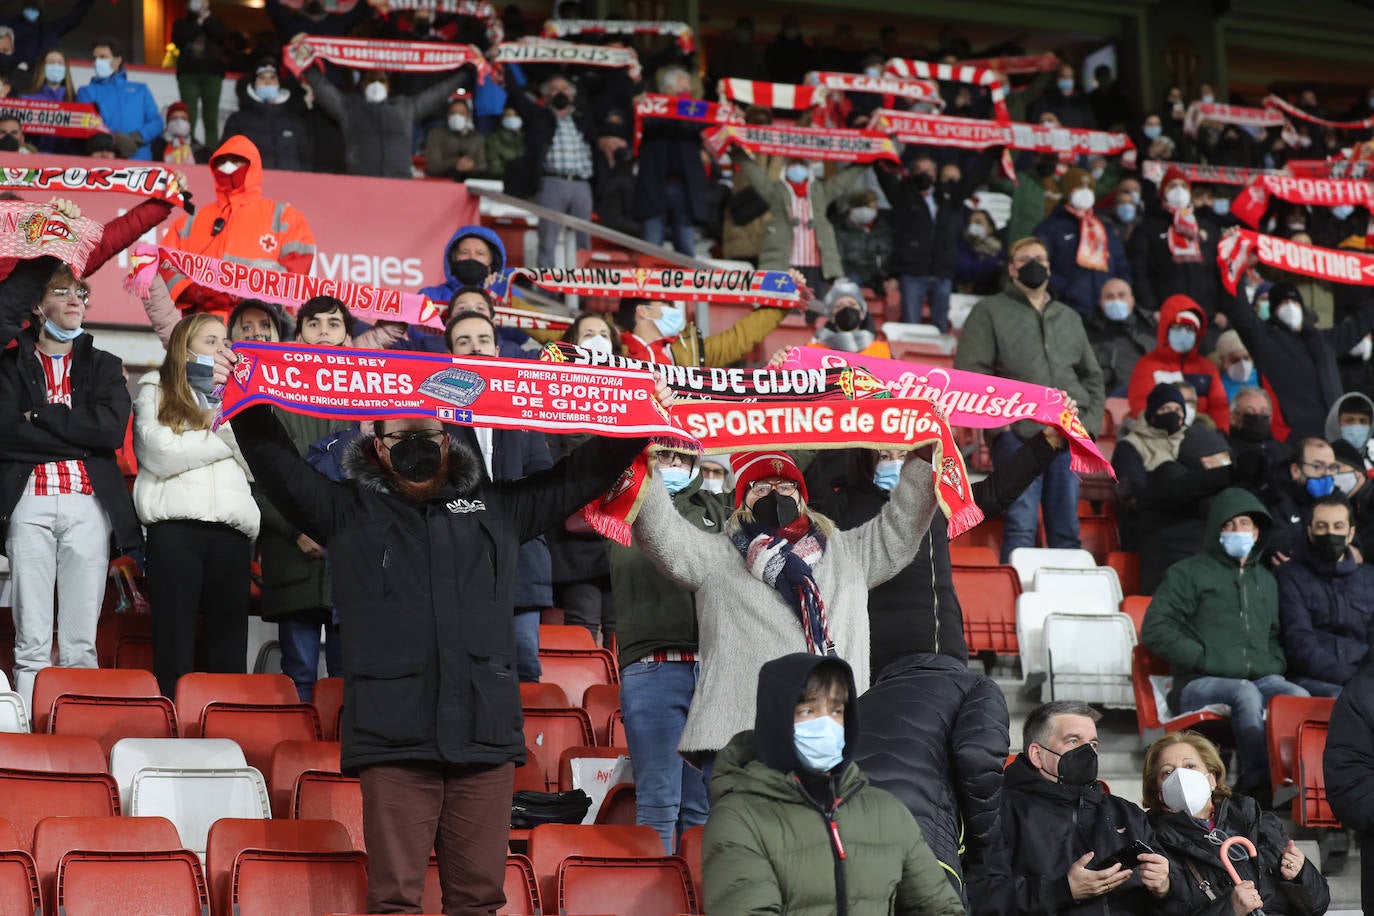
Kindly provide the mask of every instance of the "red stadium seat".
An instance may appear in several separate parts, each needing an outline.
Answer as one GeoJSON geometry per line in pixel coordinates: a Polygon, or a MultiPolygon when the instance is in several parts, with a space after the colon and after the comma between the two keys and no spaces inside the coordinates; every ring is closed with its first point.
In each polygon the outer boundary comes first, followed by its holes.
{"type": "Polygon", "coordinates": [[[500,916],[530,916],[541,912],[541,906],[538,885],[532,864],[528,858],[521,855],[507,854],[504,889],[506,900],[505,905],[497,911],[500,916]]]}
{"type": "Polygon", "coordinates": [[[105,615],[98,619],[96,644],[98,665],[103,669],[142,669],[152,672],[153,658],[150,614],[124,612],[105,615]]]}
{"type": "Polygon", "coordinates": [[[1299,789],[1298,773],[1297,732],[1303,722],[1329,722],[1335,703],[1334,698],[1283,696],[1276,696],[1269,701],[1265,723],[1271,785],[1275,808],[1289,801],[1299,789]]]}
{"type": "Polygon", "coordinates": [[[264,773],[270,772],[273,749],[281,741],[322,741],[322,732],[318,713],[313,705],[306,703],[266,705],[212,702],[203,709],[200,724],[200,736],[207,738],[229,738],[239,744],[249,765],[264,773]]]}
{"type": "MultiPolygon", "coordinates": [[[[64,856],[75,850],[97,853],[150,853],[182,850],[182,844],[176,828],[171,821],[161,817],[47,817],[38,822],[34,831],[33,855],[50,916],[56,916],[59,897],[57,883],[59,866],[64,856]]],[[[164,911],[149,909],[160,914],[164,911]]]]}
{"type": "Polygon", "coordinates": [[[563,750],[570,747],[592,745],[594,736],[587,711],[580,708],[551,709],[547,708],[525,708],[524,713],[524,731],[526,744],[535,748],[539,753],[548,792],[552,791],[557,784],[557,770],[559,758],[563,750]]]}
{"type": "Polygon", "coordinates": [[[164,697],[116,698],[64,695],[54,705],[48,726],[53,734],[89,736],[97,740],[103,753],[108,756],[114,744],[124,738],[177,738],[178,728],[173,703],[164,697]]]}
{"type": "Polygon", "coordinates": [[[1299,788],[1299,793],[1293,804],[1293,818],[1298,825],[1309,828],[1337,828],[1342,825],[1330,807],[1324,780],[1323,759],[1329,725],[1328,721],[1305,721],[1299,725],[1296,738],[1298,769],[1297,781],[1299,788]]]}
{"type": "MultiPolygon", "coordinates": [[[[327,820],[269,820],[224,818],[215,822],[208,834],[205,863],[210,889],[212,910],[216,916],[235,916],[232,904],[232,895],[235,865],[240,853],[247,849],[304,852],[354,852],[347,831],[338,823],[327,820]]],[[[361,904],[348,904],[345,909],[362,911],[366,909],[365,901],[361,904]]],[[[324,913],[329,910],[321,908],[312,912],[324,913]]]]}
{"type": "Polygon", "coordinates": [[[58,816],[91,817],[116,817],[120,812],[118,789],[113,777],[105,773],[72,774],[0,769],[0,816],[14,827],[21,850],[31,851],[35,827],[44,818],[58,816]]]}
{"type": "Polygon", "coordinates": [[[94,738],[86,736],[65,736],[42,734],[0,733],[0,768],[44,772],[75,774],[108,772],[107,758],[94,738]]]}
{"type": "Polygon", "coordinates": [[[535,791],[542,792],[547,790],[547,784],[545,778],[545,771],[540,753],[527,745],[526,750],[526,764],[516,767],[515,772],[514,792],[535,791]]]}
{"type": "Polygon", "coordinates": [[[1138,639],[1142,628],[1145,616],[1152,599],[1148,596],[1127,594],[1121,606],[1121,612],[1132,618],[1136,633],[1138,639]]]}
{"type": "Polygon", "coordinates": [[[340,774],[308,771],[297,777],[292,798],[291,817],[304,820],[331,820],[343,826],[347,832],[352,849],[365,852],[360,779],[340,774]]]}
{"type": "Polygon", "coordinates": [[[622,710],[617,709],[615,713],[612,714],[607,738],[607,743],[614,746],[628,746],[622,710]]]}
{"type": "Polygon", "coordinates": [[[1099,565],[1105,565],[1111,553],[1118,551],[1119,539],[1116,518],[1106,515],[1094,515],[1079,519],[1080,537],[1083,548],[1090,551],[1099,565]]]}
{"type": "Polygon", "coordinates": [[[998,517],[986,519],[973,528],[950,541],[950,547],[972,547],[979,546],[988,548],[1000,557],[1001,545],[1004,522],[1002,518],[998,517]]]}
{"type": "Polygon", "coordinates": [[[568,856],[585,856],[615,858],[638,857],[658,858],[663,855],[663,841],[652,827],[640,825],[580,825],[544,824],[536,827],[530,833],[528,852],[537,876],[541,900],[556,901],[559,869],[568,856]]]}
{"type": "Polygon", "coordinates": [[[34,732],[50,733],[49,721],[55,703],[65,695],[105,698],[149,698],[161,696],[156,680],[150,672],[136,669],[66,668],[53,666],[40,670],[34,679],[32,703],[34,732]]]}
{"type": "Polygon", "coordinates": [[[539,650],[593,650],[597,648],[594,638],[588,628],[578,625],[540,625],[539,630],[539,650]]]}
{"type": "Polygon", "coordinates": [[[652,858],[614,858],[570,856],[560,866],[558,880],[560,913],[587,913],[593,910],[617,916],[670,916],[697,911],[690,872],[685,861],[675,855],[652,858]]]}
{"type": "Polygon", "coordinates": [[[42,913],[40,884],[32,859],[22,850],[0,851],[0,912],[17,916],[38,916],[42,913]]]}
{"type": "Polygon", "coordinates": [[[609,733],[611,716],[620,709],[620,695],[618,685],[608,684],[597,684],[588,687],[582,699],[582,707],[587,711],[592,724],[596,743],[602,745],[609,744],[609,733]]]}
{"type": "Polygon", "coordinates": [[[1000,655],[1019,655],[1016,622],[1016,601],[1022,590],[1019,574],[1012,566],[957,566],[952,566],[952,580],[963,613],[965,637],[971,655],[987,650],[1000,655]]]}
{"type": "Polygon", "coordinates": [[[519,686],[522,706],[554,708],[572,706],[562,687],[556,684],[543,682],[522,682],[519,686]]]}
{"type": "Polygon", "coordinates": [[[1168,665],[1141,645],[1133,647],[1132,664],[1132,683],[1137,712],[1138,730],[1143,742],[1153,741],[1160,735],[1198,726],[1210,722],[1227,722],[1227,718],[1211,711],[1201,710],[1183,714],[1166,720],[1162,719],[1155,698],[1154,688],[1149,677],[1169,674],[1168,665]]]}
{"type": "Polygon", "coordinates": [[[299,697],[294,684],[285,674],[225,674],[191,673],[182,676],[177,682],[175,699],[178,721],[183,737],[203,737],[200,731],[201,718],[206,706],[212,703],[272,705],[297,705],[299,697]]]}
{"type": "Polygon", "coordinates": [[[949,546],[949,553],[950,563],[955,566],[999,566],[999,559],[997,553],[987,546],[949,546]]]}
{"type": "Polygon", "coordinates": [[[17,833],[14,827],[8,820],[0,819],[0,850],[11,850],[24,848],[21,844],[17,833]]]}
{"type": "Polygon", "coordinates": [[[702,847],[704,835],[704,826],[699,825],[688,828],[682,832],[679,841],[678,854],[687,862],[692,879],[695,895],[700,904],[704,905],[704,897],[702,881],[702,847]]]}
{"type": "Polygon", "coordinates": [[[588,687],[594,684],[617,684],[619,679],[614,657],[607,649],[585,649],[581,650],[541,649],[539,659],[542,668],[541,681],[560,685],[569,699],[583,697],[588,687]]]}
{"type": "Polygon", "coordinates": [[[307,771],[316,771],[339,774],[341,746],[338,742],[318,741],[286,741],[278,743],[273,750],[267,778],[272,808],[273,818],[293,817],[293,799],[298,778],[307,771]]]}
{"type": "Polygon", "coordinates": [[[1109,553],[1105,564],[1116,570],[1122,590],[1123,595],[1131,595],[1140,593],[1140,556],[1138,552],[1116,550],[1109,553]]]}
{"type": "Polygon", "coordinates": [[[596,815],[594,824],[617,824],[632,825],[637,823],[637,798],[634,783],[619,783],[609,788],[596,815]]]}
{"type": "Polygon", "coordinates": [[[161,916],[202,916],[208,905],[208,892],[200,861],[194,853],[183,849],[158,851],[122,852],[73,851],[64,856],[58,868],[55,913],[66,915],[116,912],[157,914],[161,916]]]}
{"type": "Polygon", "coordinates": [[[367,903],[366,855],[359,852],[292,852],[249,849],[240,853],[233,867],[232,890],[232,916],[299,916],[306,913],[330,914],[345,911],[363,911],[367,903]]]}
{"type": "Polygon", "coordinates": [[[344,682],[341,677],[320,678],[314,685],[312,703],[319,713],[323,737],[327,741],[338,741],[343,701],[344,682]]]}

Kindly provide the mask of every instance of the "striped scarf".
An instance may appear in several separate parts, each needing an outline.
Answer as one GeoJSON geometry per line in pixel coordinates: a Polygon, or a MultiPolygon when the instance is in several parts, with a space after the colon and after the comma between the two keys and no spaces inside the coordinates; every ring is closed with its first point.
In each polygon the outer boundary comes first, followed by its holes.
{"type": "Polygon", "coordinates": [[[744,523],[730,535],[753,577],[776,589],[793,611],[804,632],[808,652],[812,654],[838,656],[829,634],[824,604],[813,576],[814,567],[824,553],[827,540],[813,522],[803,517],[786,528],[771,530],[756,523],[744,523]]]}

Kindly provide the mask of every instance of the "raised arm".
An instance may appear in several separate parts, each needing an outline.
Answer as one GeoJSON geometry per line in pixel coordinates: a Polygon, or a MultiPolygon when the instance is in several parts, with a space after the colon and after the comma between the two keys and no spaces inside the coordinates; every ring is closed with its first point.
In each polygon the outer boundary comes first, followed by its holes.
{"type": "Polygon", "coordinates": [[[446,107],[448,98],[466,83],[466,75],[460,70],[448,78],[433,85],[414,96],[414,110],[416,119],[422,121],[430,118],[446,107]]]}
{"type": "Polygon", "coordinates": [[[648,443],[640,438],[612,438],[595,436],[550,468],[516,481],[497,482],[493,485],[509,498],[521,543],[540,535],[608,490],[648,443]]]}
{"type": "Polygon", "coordinates": [[[341,125],[345,118],[345,103],[342,93],[321,73],[316,69],[312,67],[306,70],[305,75],[306,81],[313,93],[315,100],[326,114],[341,125]]]}
{"type": "Polygon", "coordinates": [[[936,506],[932,466],[925,461],[912,457],[904,463],[900,479],[889,500],[877,516],[857,528],[839,532],[835,535],[861,566],[869,590],[885,582],[913,561],[932,519],[936,506]]]}
{"type": "Polygon", "coordinates": [[[165,348],[169,342],[172,331],[182,316],[173,299],[161,274],[155,274],[147,297],[141,300],[153,330],[165,348]]]}
{"type": "Polygon", "coordinates": [[[151,198],[141,202],[126,213],[111,220],[105,224],[99,244],[87,261],[83,276],[89,277],[108,261],[133,244],[144,234],[165,220],[171,213],[172,205],[165,201],[151,198]]]}
{"type": "Polygon", "coordinates": [[[711,575],[729,564],[739,564],[741,560],[730,539],[702,531],[681,517],[674,506],[666,490],[653,475],[644,482],[646,490],[633,530],[635,543],[667,577],[691,591],[699,590],[711,575]]]}
{"type": "Polygon", "coordinates": [[[770,307],[758,307],[723,331],[706,337],[704,341],[705,360],[707,366],[724,367],[743,359],[773,331],[785,318],[789,312],[785,309],[770,307]]]}

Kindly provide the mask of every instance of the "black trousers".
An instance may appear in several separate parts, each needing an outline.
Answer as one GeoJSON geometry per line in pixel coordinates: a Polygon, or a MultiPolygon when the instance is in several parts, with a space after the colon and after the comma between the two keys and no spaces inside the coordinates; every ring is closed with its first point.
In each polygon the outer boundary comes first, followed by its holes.
{"type": "Polygon", "coordinates": [[[174,698],[176,681],[183,674],[197,670],[220,673],[243,673],[246,667],[247,615],[250,588],[249,575],[253,541],[237,530],[220,523],[178,520],[155,523],[147,528],[147,577],[151,610],[155,675],[165,696],[174,698]],[[204,615],[199,670],[196,649],[199,614],[204,615]]]}

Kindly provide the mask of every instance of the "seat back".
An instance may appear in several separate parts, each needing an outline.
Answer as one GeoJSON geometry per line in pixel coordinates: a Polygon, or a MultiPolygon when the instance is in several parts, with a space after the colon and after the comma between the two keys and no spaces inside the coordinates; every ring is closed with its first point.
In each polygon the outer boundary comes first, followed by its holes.
{"type": "Polygon", "coordinates": [[[297,778],[292,798],[291,815],[298,819],[328,819],[338,823],[344,827],[350,839],[351,848],[365,852],[361,788],[359,778],[333,773],[306,771],[297,778]]]}
{"type": "Polygon", "coordinates": [[[1022,591],[1019,573],[1010,566],[986,565],[954,565],[952,569],[952,580],[963,614],[965,638],[970,653],[990,651],[1003,655],[1014,655],[1018,653],[1016,622],[1016,602],[1022,591]]]}
{"type": "Polygon", "coordinates": [[[345,830],[336,822],[317,820],[269,820],[226,818],[215,823],[209,832],[205,863],[214,912],[218,914],[232,913],[231,904],[234,865],[240,853],[247,849],[318,852],[351,852],[352,848],[345,830]]]}
{"type": "Polygon", "coordinates": [[[100,669],[138,669],[153,672],[153,655],[151,629],[151,614],[123,612],[103,615],[98,619],[96,643],[97,658],[100,669]]]}
{"type": "Polygon", "coordinates": [[[506,861],[504,891],[506,901],[503,907],[498,910],[498,916],[531,916],[540,912],[541,908],[538,886],[532,864],[528,858],[522,855],[508,854],[506,861]]]}
{"type": "Polygon", "coordinates": [[[33,687],[34,732],[50,732],[49,721],[55,702],[64,695],[110,698],[152,698],[161,696],[156,679],[149,671],[137,669],[64,668],[55,666],[42,669],[36,674],[33,687]]]}
{"type": "Polygon", "coordinates": [[[566,649],[575,650],[593,650],[597,647],[590,630],[580,625],[558,625],[540,624],[539,629],[539,646],[541,651],[566,649]]]}
{"type": "Polygon", "coordinates": [[[223,818],[269,818],[271,813],[265,782],[257,770],[250,768],[227,770],[186,770],[146,767],[134,774],[127,814],[135,816],[164,816],[175,824],[183,846],[199,854],[205,854],[207,836],[213,824],[223,818]]]}
{"type": "MultiPolygon", "coordinates": [[[[8,690],[2,690],[0,694],[0,732],[13,733],[29,733],[30,727],[27,711],[23,698],[18,693],[8,690]]],[[[3,677],[3,671],[0,671],[0,677],[3,677]]]]}
{"type": "Polygon", "coordinates": [[[690,827],[683,831],[680,837],[678,853],[688,865],[697,899],[704,907],[704,895],[702,881],[702,849],[704,834],[704,826],[699,826],[690,827]]]}
{"type": "Polygon", "coordinates": [[[949,546],[949,552],[950,564],[960,566],[999,566],[999,559],[996,552],[987,546],[949,546]]]}
{"type": "Polygon", "coordinates": [[[1134,704],[1132,677],[1132,655],[1136,642],[1134,625],[1125,614],[1097,615],[1055,614],[1046,617],[1044,632],[1048,677],[1046,683],[1050,700],[1068,698],[1115,708],[1131,708],[1134,704]]]}
{"type": "Polygon", "coordinates": [[[554,708],[571,706],[567,696],[561,687],[554,683],[542,682],[522,682],[519,686],[522,706],[554,708]]]}
{"type": "Polygon", "coordinates": [[[1297,750],[1299,795],[1294,801],[1292,813],[1295,821],[1301,826],[1309,828],[1337,828],[1341,826],[1330,806],[1326,790],[1323,766],[1323,759],[1329,725],[1329,718],[1324,721],[1304,721],[1298,727],[1296,740],[1297,750]]]}
{"type": "Polygon", "coordinates": [[[1016,600],[1017,639],[1023,674],[1044,673],[1048,671],[1044,639],[1044,622],[1051,613],[1065,613],[1090,615],[1102,613],[1102,603],[1099,596],[1086,596],[1079,594],[1059,594],[1047,592],[1025,591],[1016,600]]]}
{"type": "Polygon", "coordinates": [[[84,736],[96,739],[104,755],[108,755],[116,742],[124,738],[176,738],[178,728],[173,703],[164,697],[118,698],[65,694],[55,699],[48,721],[48,729],[52,734],[84,736]]]}
{"type": "Polygon", "coordinates": [[[1035,591],[1046,592],[1056,595],[1079,595],[1093,598],[1100,602],[1101,613],[1115,613],[1119,611],[1123,596],[1115,571],[1107,567],[1095,567],[1091,569],[1065,569],[1041,567],[1034,574],[1035,591]]]}
{"type": "Polygon", "coordinates": [[[194,854],[184,848],[157,851],[117,852],[73,851],[61,858],[56,877],[56,913],[75,914],[112,912],[111,901],[118,901],[116,912],[157,914],[161,916],[203,916],[210,900],[200,862],[194,854]]]}
{"type": "Polygon", "coordinates": [[[556,684],[562,688],[568,698],[582,698],[588,687],[594,684],[616,684],[619,679],[614,657],[605,649],[545,649],[541,647],[539,658],[542,671],[541,681],[556,684]]]}
{"type": "Polygon", "coordinates": [[[281,741],[321,741],[322,733],[318,712],[313,705],[306,703],[274,704],[270,705],[211,702],[204,707],[200,723],[200,734],[207,738],[228,738],[238,743],[249,765],[264,773],[270,771],[273,750],[281,741]]]}
{"type": "Polygon", "coordinates": [[[1105,564],[1112,552],[1117,550],[1120,543],[1116,519],[1112,515],[1096,515],[1080,516],[1079,521],[1080,540],[1084,549],[1089,551],[1099,564],[1105,564]]]}
{"type": "Polygon", "coordinates": [[[64,856],[75,850],[90,852],[151,852],[181,850],[181,843],[175,827],[169,820],[159,817],[46,817],[36,824],[33,840],[33,856],[50,914],[56,914],[59,896],[57,882],[59,866],[64,856]]]}
{"type": "Polygon", "coordinates": [[[50,773],[0,769],[0,816],[11,824],[17,836],[20,849],[31,852],[35,827],[42,819],[53,816],[113,817],[119,814],[119,795],[114,779],[105,773],[78,774],[50,773]]]}
{"type": "Polygon", "coordinates": [[[281,674],[216,674],[195,672],[184,675],[177,681],[175,702],[179,724],[185,737],[201,737],[201,718],[206,706],[214,702],[234,704],[281,705],[298,704],[299,697],[294,684],[289,677],[281,674]]]}
{"type": "Polygon", "coordinates": [[[1109,566],[1117,572],[1119,582],[1125,595],[1140,594],[1140,554],[1136,551],[1127,551],[1113,550],[1108,554],[1105,565],[1109,566]]]}
{"type": "Polygon", "coordinates": [[[339,742],[321,741],[285,741],[277,744],[273,751],[267,779],[274,818],[292,817],[293,798],[298,778],[307,771],[318,771],[328,773],[340,773],[341,746],[339,742]]]}
{"type": "Polygon", "coordinates": [[[531,747],[526,746],[526,763],[515,768],[514,792],[527,791],[535,791],[542,792],[547,790],[547,784],[545,780],[545,771],[542,761],[542,756],[531,747]]]}
{"type": "Polygon", "coordinates": [[[294,852],[247,850],[239,854],[234,866],[231,911],[236,916],[298,916],[305,913],[363,912],[366,908],[367,888],[366,855],[358,852],[294,852]]]}
{"type": "Polygon", "coordinates": [[[594,737],[590,719],[586,711],[580,708],[551,709],[547,708],[525,708],[524,713],[524,731],[526,744],[535,748],[539,753],[544,772],[545,783],[548,791],[552,791],[557,784],[558,774],[558,761],[563,750],[570,747],[592,745],[594,737]]]}
{"type": "Polygon", "coordinates": [[[1296,784],[1298,773],[1296,746],[1299,727],[1304,721],[1329,722],[1335,703],[1335,698],[1284,696],[1275,696],[1269,700],[1265,722],[1266,735],[1272,791],[1277,793],[1280,788],[1296,784]]]}
{"type": "Polygon", "coordinates": [[[240,748],[234,741],[226,739],[188,739],[126,738],[115,742],[109,753],[110,771],[118,784],[121,798],[127,803],[131,797],[134,774],[143,767],[158,767],[174,769],[209,769],[232,770],[246,767],[247,763],[240,748]]]}
{"type": "Polygon", "coordinates": [[[1138,638],[1142,628],[1145,616],[1152,600],[1150,596],[1134,595],[1128,595],[1122,601],[1122,612],[1131,618],[1138,638]]]}
{"type": "Polygon", "coordinates": [[[33,861],[27,853],[20,850],[0,851],[0,912],[17,916],[42,916],[40,884],[33,861]]]}
{"type": "Polygon", "coordinates": [[[344,682],[342,677],[325,677],[315,682],[311,701],[319,714],[323,737],[327,741],[338,741],[343,702],[344,682]]]}
{"type": "Polygon", "coordinates": [[[108,769],[104,755],[97,740],[86,736],[62,736],[43,734],[0,733],[0,768],[46,772],[71,773],[107,773],[108,769]]]}
{"type": "Polygon", "coordinates": [[[595,813],[594,824],[618,824],[631,825],[637,823],[637,797],[634,782],[623,782],[610,786],[595,813]]]}
{"type": "Polygon", "coordinates": [[[1143,645],[1137,645],[1132,649],[1131,680],[1137,715],[1138,730],[1143,744],[1155,740],[1159,735],[1212,722],[1224,722],[1228,717],[1209,707],[1173,717],[1160,697],[1164,694],[1170,673],[1169,667],[1164,660],[1153,654],[1143,645]]]}
{"type": "MultiPolygon", "coordinates": [[[[663,855],[663,842],[654,828],[643,825],[581,825],[544,824],[534,827],[529,836],[528,853],[535,870],[541,899],[546,902],[557,900],[559,867],[568,856],[586,856],[608,858],[642,857],[655,858],[663,855]]],[[[608,912],[596,907],[595,912],[608,912]]]]}
{"type": "Polygon", "coordinates": [[[558,880],[559,907],[561,913],[585,913],[593,911],[620,916],[669,916],[673,914],[697,912],[689,869],[684,861],[675,855],[652,858],[613,858],[570,856],[560,866],[558,880]]]}
{"type": "Polygon", "coordinates": [[[1036,570],[1042,567],[1050,567],[1060,569],[1091,569],[1096,567],[1096,560],[1089,551],[1081,549],[1047,548],[1033,548],[1023,547],[1014,549],[1009,557],[1010,565],[1017,569],[1021,579],[1023,588],[1028,590],[1032,588],[1036,570]]]}
{"type": "Polygon", "coordinates": [[[620,695],[619,686],[614,684],[596,684],[588,687],[582,699],[582,707],[587,711],[592,724],[596,743],[602,745],[609,744],[610,717],[620,708],[620,695]]]}

